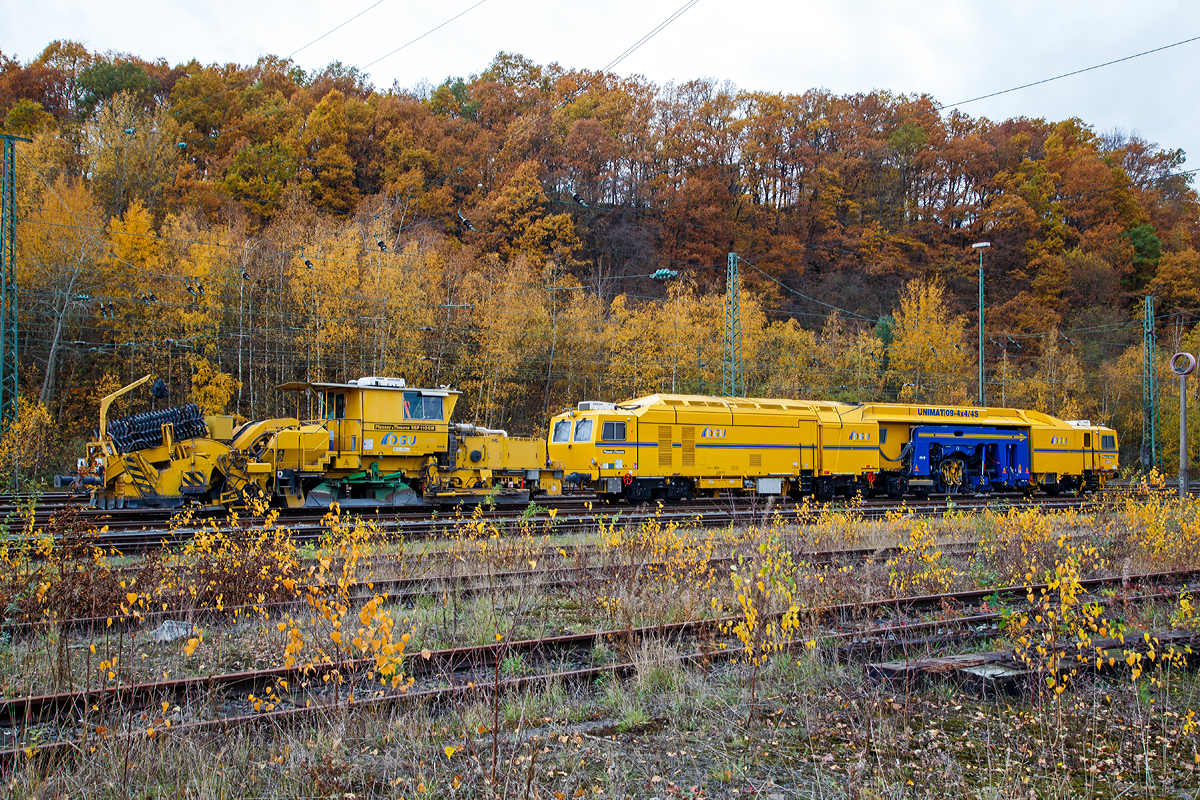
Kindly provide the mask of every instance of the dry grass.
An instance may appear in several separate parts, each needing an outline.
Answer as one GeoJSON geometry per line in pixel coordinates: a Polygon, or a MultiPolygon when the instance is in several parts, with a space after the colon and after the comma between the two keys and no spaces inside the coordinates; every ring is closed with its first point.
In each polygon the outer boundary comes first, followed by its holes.
{"type": "MultiPolygon", "coordinates": [[[[853,508],[803,524],[785,523],[764,507],[754,523],[716,532],[653,520],[633,528],[600,521],[590,550],[546,556],[557,540],[552,524],[505,531],[463,516],[445,546],[411,549],[348,520],[336,521],[332,535],[308,551],[258,536],[256,572],[293,593],[304,611],[284,620],[265,609],[231,619],[205,618],[195,639],[152,644],[147,627],[52,628],[2,642],[0,676],[6,696],[276,665],[355,656],[357,646],[331,644],[333,632],[369,631],[367,648],[400,644],[399,633],[411,630],[406,652],[575,632],[707,618],[728,613],[762,622],[792,612],[789,626],[749,628],[739,660],[684,667],[677,659],[695,643],[657,639],[600,644],[589,655],[593,663],[632,662],[634,674],[579,686],[561,683],[438,709],[400,705],[379,713],[335,707],[313,723],[206,735],[119,738],[98,742],[96,749],[51,766],[34,757],[4,767],[3,778],[13,796],[154,797],[743,797],[749,794],[820,797],[1120,797],[1194,794],[1200,683],[1178,664],[1138,662],[1142,672],[1098,678],[1081,673],[1060,693],[1042,691],[982,700],[946,684],[908,690],[867,681],[860,667],[837,663],[821,644],[822,608],[945,586],[954,589],[1040,581],[1069,561],[1077,578],[1195,564],[1197,506],[1159,501],[1148,495],[1123,498],[1093,512],[1035,513],[1002,509],[921,520],[901,511],[882,521],[867,521],[853,508]],[[383,572],[412,575],[423,569],[443,591],[412,607],[381,602],[369,607],[333,590],[308,598],[306,585],[369,584],[383,572]],[[905,547],[899,555],[866,563],[815,563],[810,554],[822,549],[887,545],[905,547]],[[462,593],[449,578],[466,574],[497,575],[516,570],[527,574],[490,592],[462,593]],[[552,584],[563,565],[591,567],[590,577],[558,590],[552,584]],[[950,555],[944,542],[979,541],[974,553],[950,555]],[[710,560],[733,553],[739,573],[710,560]],[[287,651],[294,631],[305,638],[306,650],[287,651]]],[[[5,586],[50,583],[40,608],[22,607],[21,616],[68,614],[42,557],[68,575],[95,552],[57,553],[32,531],[26,552],[7,551],[5,586]]],[[[1130,631],[1196,625],[1189,600],[1182,606],[1162,603],[1118,607],[1130,631]]],[[[126,618],[165,596],[144,585],[123,587],[126,618]]],[[[515,655],[502,664],[502,677],[520,675],[534,667],[515,655]]],[[[191,568],[203,557],[194,551],[157,556],[191,568]]],[[[197,589],[193,612],[213,607],[219,595],[197,589]]],[[[1062,633],[1077,636],[1079,613],[1062,633]]],[[[221,563],[237,574],[228,548],[221,563]]],[[[864,613],[852,625],[874,621],[864,613]]]]}

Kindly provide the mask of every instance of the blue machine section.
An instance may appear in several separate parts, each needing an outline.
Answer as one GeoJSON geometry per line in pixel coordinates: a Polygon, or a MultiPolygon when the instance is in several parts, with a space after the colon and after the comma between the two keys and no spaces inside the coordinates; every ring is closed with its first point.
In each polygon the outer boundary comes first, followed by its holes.
{"type": "Polygon", "coordinates": [[[907,467],[909,479],[933,479],[936,490],[941,492],[1007,490],[1026,486],[1030,484],[1031,451],[1029,431],[1019,428],[1003,428],[980,426],[917,426],[911,429],[910,450],[907,467]]]}

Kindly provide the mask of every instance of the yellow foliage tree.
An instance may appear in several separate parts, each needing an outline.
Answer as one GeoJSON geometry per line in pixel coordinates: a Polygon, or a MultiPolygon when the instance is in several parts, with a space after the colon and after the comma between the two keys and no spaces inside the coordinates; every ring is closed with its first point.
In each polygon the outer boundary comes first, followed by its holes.
{"type": "Polygon", "coordinates": [[[895,313],[894,338],[888,349],[889,360],[887,375],[890,381],[900,387],[899,397],[902,401],[947,404],[965,403],[968,397],[967,385],[970,364],[962,346],[964,323],[962,317],[951,315],[945,303],[945,286],[939,278],[911,280],[902,292],[900,307],[895,313]]]}
{"type": "Polygon", "coordinates": [[[40,400],[48,402],[54,389],[59,360],[65,340],[71,340],[70,332],[83,324],[95,299],[104,295],[105,274],[95,266],[106,245],[100,229],[100,215],[85,184],[61,178],[53,184],[44,186],[37,206],[26,213],[18,228],[17,280],[26,303],[21,324],[26,331],[36,328],[46,332],[22,354],[44,364],[40,400]],[[36,317],[41,317],[36,326],[31,325],[36,317]]]}
{"type": "Polygon", "coordinates": [[[44,403],[32,403],[22,395],[18,399],[17,417],[0,438],[0,484],[10,491],[20,488],[13,482],[23,483],[31,479],[44,478],[47,470],[56,466],[51,459],[57,454],[58,428],[44,403]]]}
{"type": "Polygon", "coordinates": [[[120,93],[104,105],[99,115],[85,127],[86,147],[93,192],[109,217],[120,215],[131,202],[138,200],[152,208],[165,187],[173,179],[178,159],[179,126],[167,107],[162,105],[148,112],[129,93],[120,93]]]}
{"type": "Polygon", "coordinates": [[[204,358],[197,358],[193,361],[192,390],[190,396],[191,401],[196,403],[204,414],[223,414],[238,387],[237,381],[230,375],[221,371],[204,358]]]}
{"type": "Polygon", "coordinates": [[[500,238],[498,251],[504,259],[511,259],[522,253],[535,263],[541,263],[554,254],[564,263],[572,263],[573,254],[580,246],[570,214],[548,214],[549,202],[542,187],[540,179],[541,166],[531,161],[519,166],[491,204],[489,226],[491,235],[500,238]]]}

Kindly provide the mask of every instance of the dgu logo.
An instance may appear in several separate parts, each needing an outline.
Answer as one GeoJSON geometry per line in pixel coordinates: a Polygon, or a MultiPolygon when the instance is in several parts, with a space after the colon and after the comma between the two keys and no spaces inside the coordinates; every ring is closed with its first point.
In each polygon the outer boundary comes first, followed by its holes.
{"type": "Polygon", "coordinates": [[[381,444],[385,446],[392,445],[408,445],[415,444],[416,435],[407,435],[399,436],[394,433],[389,433],[381,439],[381,444]]]}
{"type": "Polygon", "coordinates": [[[726,434],[726,429],[703,428],[701,435],[702,438],[725,438],[726,434]]]}
{"type": "Polygon", "coordinates": [[[851,432],[849,439],[851,441],[870,441],[870,432],[851,432]]]}
{"type": "Polygon", "coordinates": [[[1062,445],[1066,445],[1067,443],[1065,437],[1056,436],[1052,436],[1050,442],[1051,444],[1062,445]]]}

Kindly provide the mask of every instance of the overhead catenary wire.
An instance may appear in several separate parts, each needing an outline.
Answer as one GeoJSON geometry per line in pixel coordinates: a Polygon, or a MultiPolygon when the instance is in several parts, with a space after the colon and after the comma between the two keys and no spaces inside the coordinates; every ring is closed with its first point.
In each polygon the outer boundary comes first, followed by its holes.
{"type": "MultiPolygon", "coordinates": [[[[412,45],[460,18],[486,2],[488,0],[478,0],[478,2],[413,39],[407,43],[372,61],[366,67],[372,66],[412,45]]],[[[186,142],[180,142],[181,146],[185,147],[204,142],[279,112],[288,106],[276,107],[224,129],[219,129],[206,136],[186,142]]],[[[314,86],[309,91],[302,93],[297,98],[291,98],[288,105],[293,105],[296,100],[309,98],[326,87],[320,86],[314,86]]],[[[341,25],[346,24],[376,6],[372,6],[341,25]]]]}
{"type": "MultiPolygon", "coordinates": [[[[356,14],[331,29],[326,31],[311,41],[287,54],[284,59],[289,60],[302,51],[331,35],[375,8],[382,4],[386,0],[378,0],[356,14]]],[[[241,81],[222,88],[216,92],[201,99],[183,109],[172,111],[171,116],[178,116],[202,105],[227,93],[250,83],[252,78],[248,77],[241,81]]]]}

